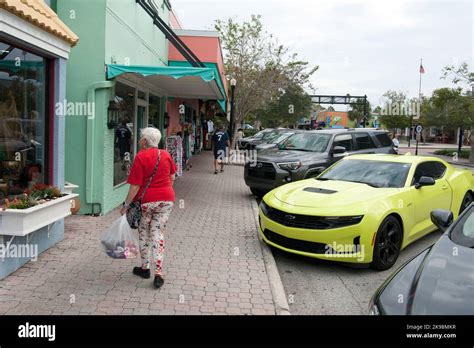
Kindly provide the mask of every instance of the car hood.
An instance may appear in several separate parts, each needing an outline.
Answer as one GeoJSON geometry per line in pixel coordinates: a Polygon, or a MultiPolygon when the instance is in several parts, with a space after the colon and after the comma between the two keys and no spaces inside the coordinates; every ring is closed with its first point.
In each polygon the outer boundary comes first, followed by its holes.
{"type": "Polygon", "coordinates": [[[260,138],[251,137],[248,137],[241,139],[241,143],[254,143],[260,142],[264,141],[260,138]]]}
{"type": "Polygon", "coordinates": [[[302,151],[290,150],[281,150],[273,148],[259,152],[257,160],[264,162],[282,162],[303,161],[301,162],[310,161],[315,161],[319,160],[323,161],[326,157],[326,155],[322,153],[302,151]]]}
{"type": "Polygon", "coordinates": [[[264,144],[260,144],[256,147],[258,151],[259,150],[265,150],[272,149],[278,146],[276,144],[268,143],[262,143],[264,144]]]}
{"type": "Polygon", "coordinates": [[[382,291],[380,297],[380,304],[386,314],[419,315],[474,315],[474,249],[469,248],[458,245],[451,241],[446,232],[435,245],[420,260],[414,259],[403,267],[397,273],[388,283],[382,291]],[[400,294],[406,294],[406,301],[401,305],[392,304],[393,297],[397,298],[400,294]]]}
{"type": "Polygon", "coordinates": [[[365,184],[342,181],[321,181],[312,178],[282,186],[272,191],[276,199],[287,204],[298,207],[304,207],[336,211],[348,209],[353,212],[356,206],[357,210],[363,213],[369,205],[373,205],[377,199],[385,198],[392,193],[398,192],[397,188],[375,188],[365,184]]]}

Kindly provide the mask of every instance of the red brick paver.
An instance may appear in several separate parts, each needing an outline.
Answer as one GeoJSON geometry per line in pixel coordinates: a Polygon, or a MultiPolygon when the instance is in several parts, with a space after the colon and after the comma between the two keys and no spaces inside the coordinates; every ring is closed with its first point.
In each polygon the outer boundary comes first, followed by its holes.
{"type": "Polygon", "coordinates": [[[175,189],[177,201],[166,231],[167,250],[164,263],[165,286],[158,290],[153,289],[152,279],[144,280],[132,275],[132,267],[139,264],[138,260],[114,260],[106,256],[100,245],[100,238],[109,225],[119,216],[117,210],[103,217],[73,216],[66,219],[65,240],[39,256],[38,261],[30,263],[0,282],[0,314],[140,314],[275,314],[275,309],[258,239],[248,190],[243,180],[243,168],[239,166],[226,166],[223,174],[214,175],[211,154],[205,153],[192,159],[193,168],[177,181],[175,189]]]}

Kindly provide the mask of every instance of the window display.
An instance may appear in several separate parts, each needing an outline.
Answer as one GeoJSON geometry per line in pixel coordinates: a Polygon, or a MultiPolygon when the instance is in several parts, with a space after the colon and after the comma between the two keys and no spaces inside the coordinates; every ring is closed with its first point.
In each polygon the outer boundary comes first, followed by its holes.
{"type": "Polygon", "coordinates": [[[46,59],[32,53],[0,41],[0,203],[5,198],[12,197],[22,193],[36,184],[47,182],[47,163],[46,156],[48,151],[46,138],[47,120],[45,113],[45,94],[47,89],[46,72],[46,59]]]}
{"type": "Polygon", "coordinates": [[[135,105],[135,89],[119,82],[117,82],[115,89],[115,96],[113,102],[114,102],[119,114],[119,124],[115,127],[114,144],[114,186],[124,183],[127,179],[134,155],[133,140],[135,129],[134,121],[135,105]]]}

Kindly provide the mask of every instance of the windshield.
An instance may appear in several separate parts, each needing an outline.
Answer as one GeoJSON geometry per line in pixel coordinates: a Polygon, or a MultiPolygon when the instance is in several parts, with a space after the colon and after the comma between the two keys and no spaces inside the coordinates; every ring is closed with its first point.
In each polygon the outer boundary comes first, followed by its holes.
{"type": "Polygon", "coordinates": [[[288,150],[296,150],[316,152],[325,152],[328,146],[328,144],[331,138],[331,134],[305,133],[296,133],[291,136],[285,141],[282,144],[281,149],[288,150]]]}
{"type": "Polygon", "coordinates": [[[465,214],[452,231],[450,237],[453,242],[460,245],[470,248],[474,248],[474,209],[472,206],[469,211],[465,214]]]}
{"type": "Polygon", "coordinates": [[[274,131],[275,130],[269,129],[265,129],[263,130],[258,132],[252,137],[257,138],[261,138],[265,136],[266,134],[270,132],[270,133],[274,131]]]}
{"type": "Polygon", "coordinates": [[[270,143],[273,144],[278,144],[285,140],[286,139],[294,133],[284,133],[279,135],[278,135],[271,139],[270,143]]]}
{"type": "Polygon", "coordinates": [[[343,160],[332,167],[320,176],[317,180],[335,180],[362,183],[375,187],[397,188],[404,187],[411,164],[365,160],[343,160]]]}
{"type": "Polygon", "coordinates": [[[272,131],[269,131],[263,135],[262,140],[269,141],[275,137],[279,135],[279,132],[275,130],[270,130],[272,131]]]}

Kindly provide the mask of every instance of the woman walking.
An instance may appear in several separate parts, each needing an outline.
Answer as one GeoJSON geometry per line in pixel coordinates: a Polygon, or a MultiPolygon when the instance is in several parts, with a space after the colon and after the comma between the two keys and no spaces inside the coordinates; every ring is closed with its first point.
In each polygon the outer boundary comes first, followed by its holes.
{"type": "Polygon", "coordinates": [[[139,234],[139,243],[142,265],[133,269],[134,274],[146,279],[150,278],[150,246],[156,266],[154,281],[154,286],[159,289],[164,283],[162,270],[165,247],[165,228],[174,205],[175,196],[173,186],[175,178],[176,168],[174,161],[167,151],[158,149],[161,138],[161,132],[155,128],[146,128],[141,130],[141,137],[139,141],[141,149],[135,158],[127,181],[130,186],[128,194],[120,213],[125,214],[130,204],[140,198],[145,189],[145,193],[141,201],[142,216],[138,230],[139,234]],[[146,187],[150,180],[150,186],[146,187]]]}

